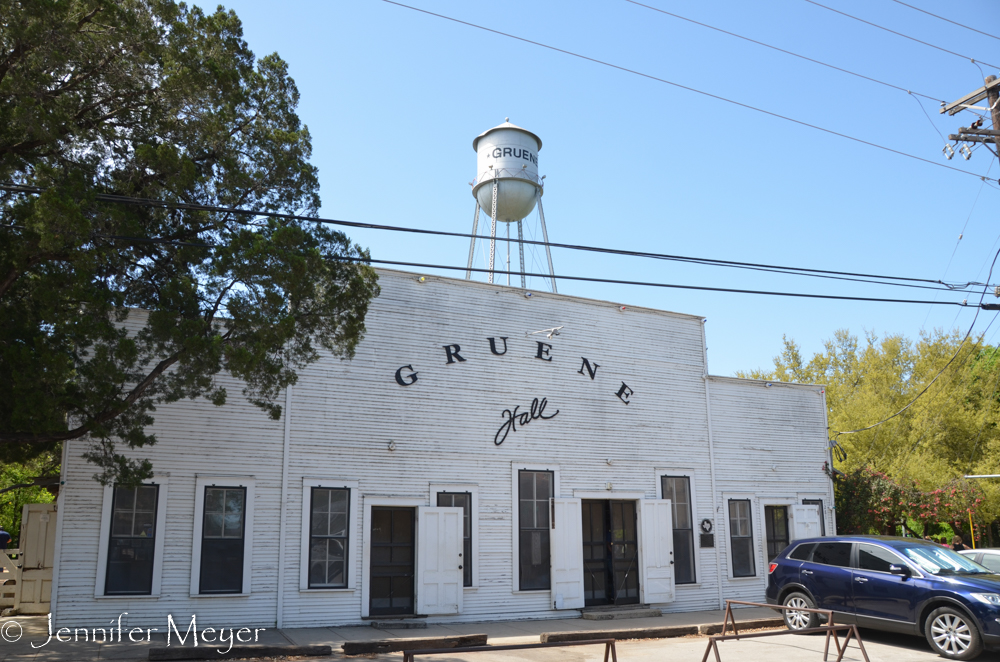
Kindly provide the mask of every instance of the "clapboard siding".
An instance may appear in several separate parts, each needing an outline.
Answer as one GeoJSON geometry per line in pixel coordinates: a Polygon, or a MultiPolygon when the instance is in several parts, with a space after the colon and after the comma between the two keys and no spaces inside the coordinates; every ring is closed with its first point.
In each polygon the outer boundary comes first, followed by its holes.
{"type": "MultiPolygon", "coordinates": [[[[72,441],[66,468],[64,523],[56,615],[59,626],[100,625],[128,610],[130,625],[161,626],[166,614],[198,614],[199,621],[217,625],[274,626],[280,599],[285,627],[361,623],[363,502],[376,496],[417,499],[430,506],[429,483],[472,483],[478,489],[478,587],[465,590],[463,614],[429,620],[473,621],[497,618],[564,617],[573,611],[552,611],[549,591],[516,592],[512,467],[522,463],[559,467],[559,496],[572,497],[575,491],[642,493],[647,500],[661,498],[656,469],[685,470],[694,478],[693,520],[714,519],[720,548],[697,548],[697,585],[677,586],[675,601],[661,608],[673,611],[717,608],[721,591],[727,597],[761,597],[762,583],[729,580],[722,528],[722,494],[743,491],[764,495],[827,494],[830,481],[812,469],[826,451],[822,396],[816,387],[764,389],[761,383],[712,377],[706,389],[702,318],[540,292],[526,299],[520,289],[434,277],[420,284],[414,275],[379,269],[383,294],[373,301],[366,322],[367,334],[351,361],[328,356],[302,370],[292,390],[285,531],[280,531],[280,503],[285,422],[271,420],[240,397],[241,384],[224,374],[217,378],[230,392],[229,402],[220,409],[200,399],[158,407],[153,429],[160,443],[133,454],[151,459],[157,472],[169,475],[161,597],[154,599],[94,598],[101,512],[102,488],[90,479],[93,470],[80,457],[86,442],[72,441]],[[250,596],[203,598],[190,596],[195,485],[199,473],[255,477],[252,591],[250,596]],[[350,529],[349,564],[357,585],[354,591],[300,591],[302,487],[304,478],[339,479],[358,482],[359,512],[350,529]],[[546,420],[537,420],[510,432],[502,445],[493,444],[505,408],[529,409],[533,398],[547,398],[546,420]],[[418,373],[416,383],[405,387],[395,383],[395,370],[408,364],[418,373]],[[489,338],[506,338],[507,353],[499,357],[490,352],[489,338]],[[465,361],[448,364],[443,346],[456,344],[465,361]],[[714,462],[710,449],[707,393],[711,393],[714,462]],[[633,392],[627,405],[616,395],[624,382],[633,392]],[[593,380],[582,366],[584,358],[599,366],[593,380]],[[538,342],[549,344],[548,361],[537,358],[538,342]],[[528,334],[561,326],[560,335],[528,334]],[[278,562],[284,566],[284,583],[278,587],[278,562]],[[784,457],[776,472],[770,457],[784,457]]],[[[133,315],[129,324],[141,324],[142,315],[133,315]]]]}
{"type": "MultiPolygon", "coordinates": [[[[829,459],[825,413],[825,388],[817,385],[801,385],[717,377],[710,377],[709,382],[717,482],[721,495],[753,495],[752,506],[754,535],[764,541],[764,505],[788,498],[799,504],[804,497],[823,499],[825,528],[828,534],[835,532],[832,483],[823,471],[829,459]]],[[[723,554],[724,591],[727,598],[762,601],[766,584],[766,567],[765,548],[758,543],[755,557],[757,576],[753,578],[731,578],[731,566],[726,541],[721,541],[720,550],[723,554]]],[[[720,519],[726,516],[727,504],[723,501],[720,519]]]]}

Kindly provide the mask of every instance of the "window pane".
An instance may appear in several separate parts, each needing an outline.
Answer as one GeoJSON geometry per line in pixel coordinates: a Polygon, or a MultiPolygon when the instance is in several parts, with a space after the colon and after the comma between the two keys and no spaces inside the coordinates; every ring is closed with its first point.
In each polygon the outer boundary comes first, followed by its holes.
{"type": "Polygon", "coordinates": [[[147,595],[151,593],[155,545],[155,515],[158,486],[144,485],[135,489],[115,488],[113,495],[111,536],[109,542],[105,589],[105,594],[128,594],[147,595]]]}
{"type": "Polygon", "coordinates": [[[889,573],[891,565],[904,566],[905,562],[900,558],[891,552],[882,548],[869,544],[859,544],[858,563],[858,568],[865,570],[877,571],[889,573]]]}
{"type": "Polygon", "coordinates": [[[851,543],[819,543],[813,553],[811,562],[844,567],[849,567],[850,563],[851,543]]]}
{"type": "Polygon", "coordinates": [[[207,488],[205,496],[205,512],[223,512],[224,508],[224,501],[225,489],[207,488]]]}
{"type": "MultiPolygon", "coordinates": [[[[309,579],[309,588],[343,588],[347,586],[347,563],[349,490],[341,488],[336,489],[315,487],[311,491],[311,501],[309,579]]],[[[377,519],[373,527],[373,540],[388,536],[391,529],[391,521],[380,521],[388,513],[380,510],[373,510],[373,517],[377,519]]],[[[373,553],[389,550],[387,548],[373,547],[373,553]]]]}
{"type": "Polygon", "coordinates": [[[206,512],[203,524],[204,537],[217,538],[223,537],[223,514],[218,512],[212,513],[206,512]]]}
{"type": "Polygon", "coordinates": [[[816,543],[808,543],[806,544],[798,545],[787,557],[792,559],[803,561],[808,559],[816,543]]]}
{"type": "Polygon", "coordinates": [[[987,568],[996,572],[1000,570],[1000,555],[992,554],[984,554],[981,564],[987,568]]]}
{"type": "Polygon", "coordinates": [[[199,593],[243,593],[244,544],[243,525],[243,510],[245,502],[245,487],[206,487],[204,500],[203,531],[201,550],[199,588],[199,593]]]}
{"type": "Polygon", "coordinates": [[[671,499],[673,527],[675,570],[675,584],[681,584],[696,583],[693,520],[690,496],[690,478],[685,476],[663,476],[661,480],[661,487],[664,499],[671,499]]]}
{"type": "Polygon", "coordinates": [[[550,499],[552,495],[553,472],[543,471],[520,471],[519,476],[519,586],[521,590],[535,590],[548,589],[550,584],[549,519],[550,499]]]}
{"type": "Polygon", "coordinates": [[[694,560],[694,548],[693,531],[689,529],[685,530],[681,530],[675,529],[673,533],[674,552],[675,562],[675,584],[684,584],[695,583],[694,560]]]}
{"type": "Polygon", "coordinates": [[[730,544],[732,552],[733,577],[756,576],[753,550],[753,541],[750,514],[750,500],[729,500],[730,544]]]}

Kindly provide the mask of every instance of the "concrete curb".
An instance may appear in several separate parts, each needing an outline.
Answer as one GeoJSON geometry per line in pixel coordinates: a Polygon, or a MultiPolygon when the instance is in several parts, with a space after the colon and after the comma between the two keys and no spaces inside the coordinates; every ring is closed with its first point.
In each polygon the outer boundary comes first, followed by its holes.
{"type": "Polygon", "coordinates": [[[332,655],[332,646],[322,646],[268,645],[270,646],[235,646],[225,652],[221,653],[214,647],[199,648],[181,647],[172,648],[160,647],[148,649],[148,660],[155,661],[202,660],[209,659],[237,659],[284,656],[303,656],[316,657],[332,655]]]}
{"type": "MultiPolygon", "coordinates": [[[[613,639],[617,640],[667,638],[695,635],[708,635],[720,633],[723,627],[722,623],[682,626],[664,626],[644,628],[628,628],[604,630],[555,632],[541,633],[540,638],[541,643],[580,641],[596,639],[613,639]]],[[[738,622],[738,626],[743,629],[750,628],[775,627],[781,626],[785,623],[782,618],[769,618],[744,621],[738,622]]]]}
{"type": "Polygon", "coordinates": [[[363,641],[345,641],[342,646],[344,655],[354,655],[380,653],[397,652],[408,650],[451,648],[459,649],[463,647],[483,646],[487,644],[488,634],[483,634],[436,637],[403,638],[363,641]]]}

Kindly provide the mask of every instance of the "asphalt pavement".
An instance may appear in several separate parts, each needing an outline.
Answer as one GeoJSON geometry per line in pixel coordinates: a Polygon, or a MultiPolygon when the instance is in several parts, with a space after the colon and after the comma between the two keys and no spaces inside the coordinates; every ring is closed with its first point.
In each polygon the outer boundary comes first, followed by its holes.
{"type": "MultiPolygon", "coordinates": [[[[658,618],[598,622],[574,619],[433,625],[426,630],[405,630],[387,631],[364,627],[269,630],[260,633],[259,643],[306,645],[323,643],[334,647],[331,657],[293,658],[298,661],[352,660],[356,659],[401,662],[402,653],[346,657],[339,650],[343,641],[487,633],[491,645],[537,643],[542,632],[721,623],[723,612],[697,612],[685,614],[666,614],[658,618]]],[[[96,662],[100,660],[131,660],[148,659],[149,649],[166,645],[154,634],[152,643],[96,644],[92,642],[51,642],[41,646],[47,639],[47,624],[45,616],[0,618],[0,662],[96,662]]],[[[719,642],[720,662],[822,662],[825,639],[823,635],[787,635],[719,642]]],[[[419,656],[418,662],[495,662],[603,662],[604,645],[588,645],[548,649],[463,653],[457,650],[441,655],[419,656]]],[[[703,635],[691,635],[676,638],[626,640],[616,643],[617,657],[620,662],[643,660],[701,662],[710,637],[703,635]]],[[[943,659],[932,652],[925,640],[918,637],[862,630],[861,635],[870,662],[929,662],[943,659]]],[[[737,610],[737,620],[750,620],[775,615],[770,609],[737,610]]],[[[852,642],[843,659],[850,662],[864,662],[860,649],[852,642]]],[[[980,662],[1000,662],[1000,653],[988,652],[979,658],[980,662]]],[[[830,662],[837,658],[834,650],[830,662]]]]}

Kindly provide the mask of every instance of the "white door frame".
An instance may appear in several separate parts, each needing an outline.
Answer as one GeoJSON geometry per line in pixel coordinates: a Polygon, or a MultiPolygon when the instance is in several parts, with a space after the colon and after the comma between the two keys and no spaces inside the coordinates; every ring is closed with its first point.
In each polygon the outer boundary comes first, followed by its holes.
{"type": "MultiPolygon", "coordinates": [[[[427,498],[368,496],[362,495],[363,515],[362,541],[361,604],[361,618],[369,617],[370,599],[371,524],[371,514],[372,506],[414,507],[414,569],[416,573],[416,556],[418,543],[417,536],[417,527],[418,507],[428,505],[427,498]]],[[[414,575],[414,614],[416,614],[416,593],[418,589],[417,577],[414,575]]]]}

